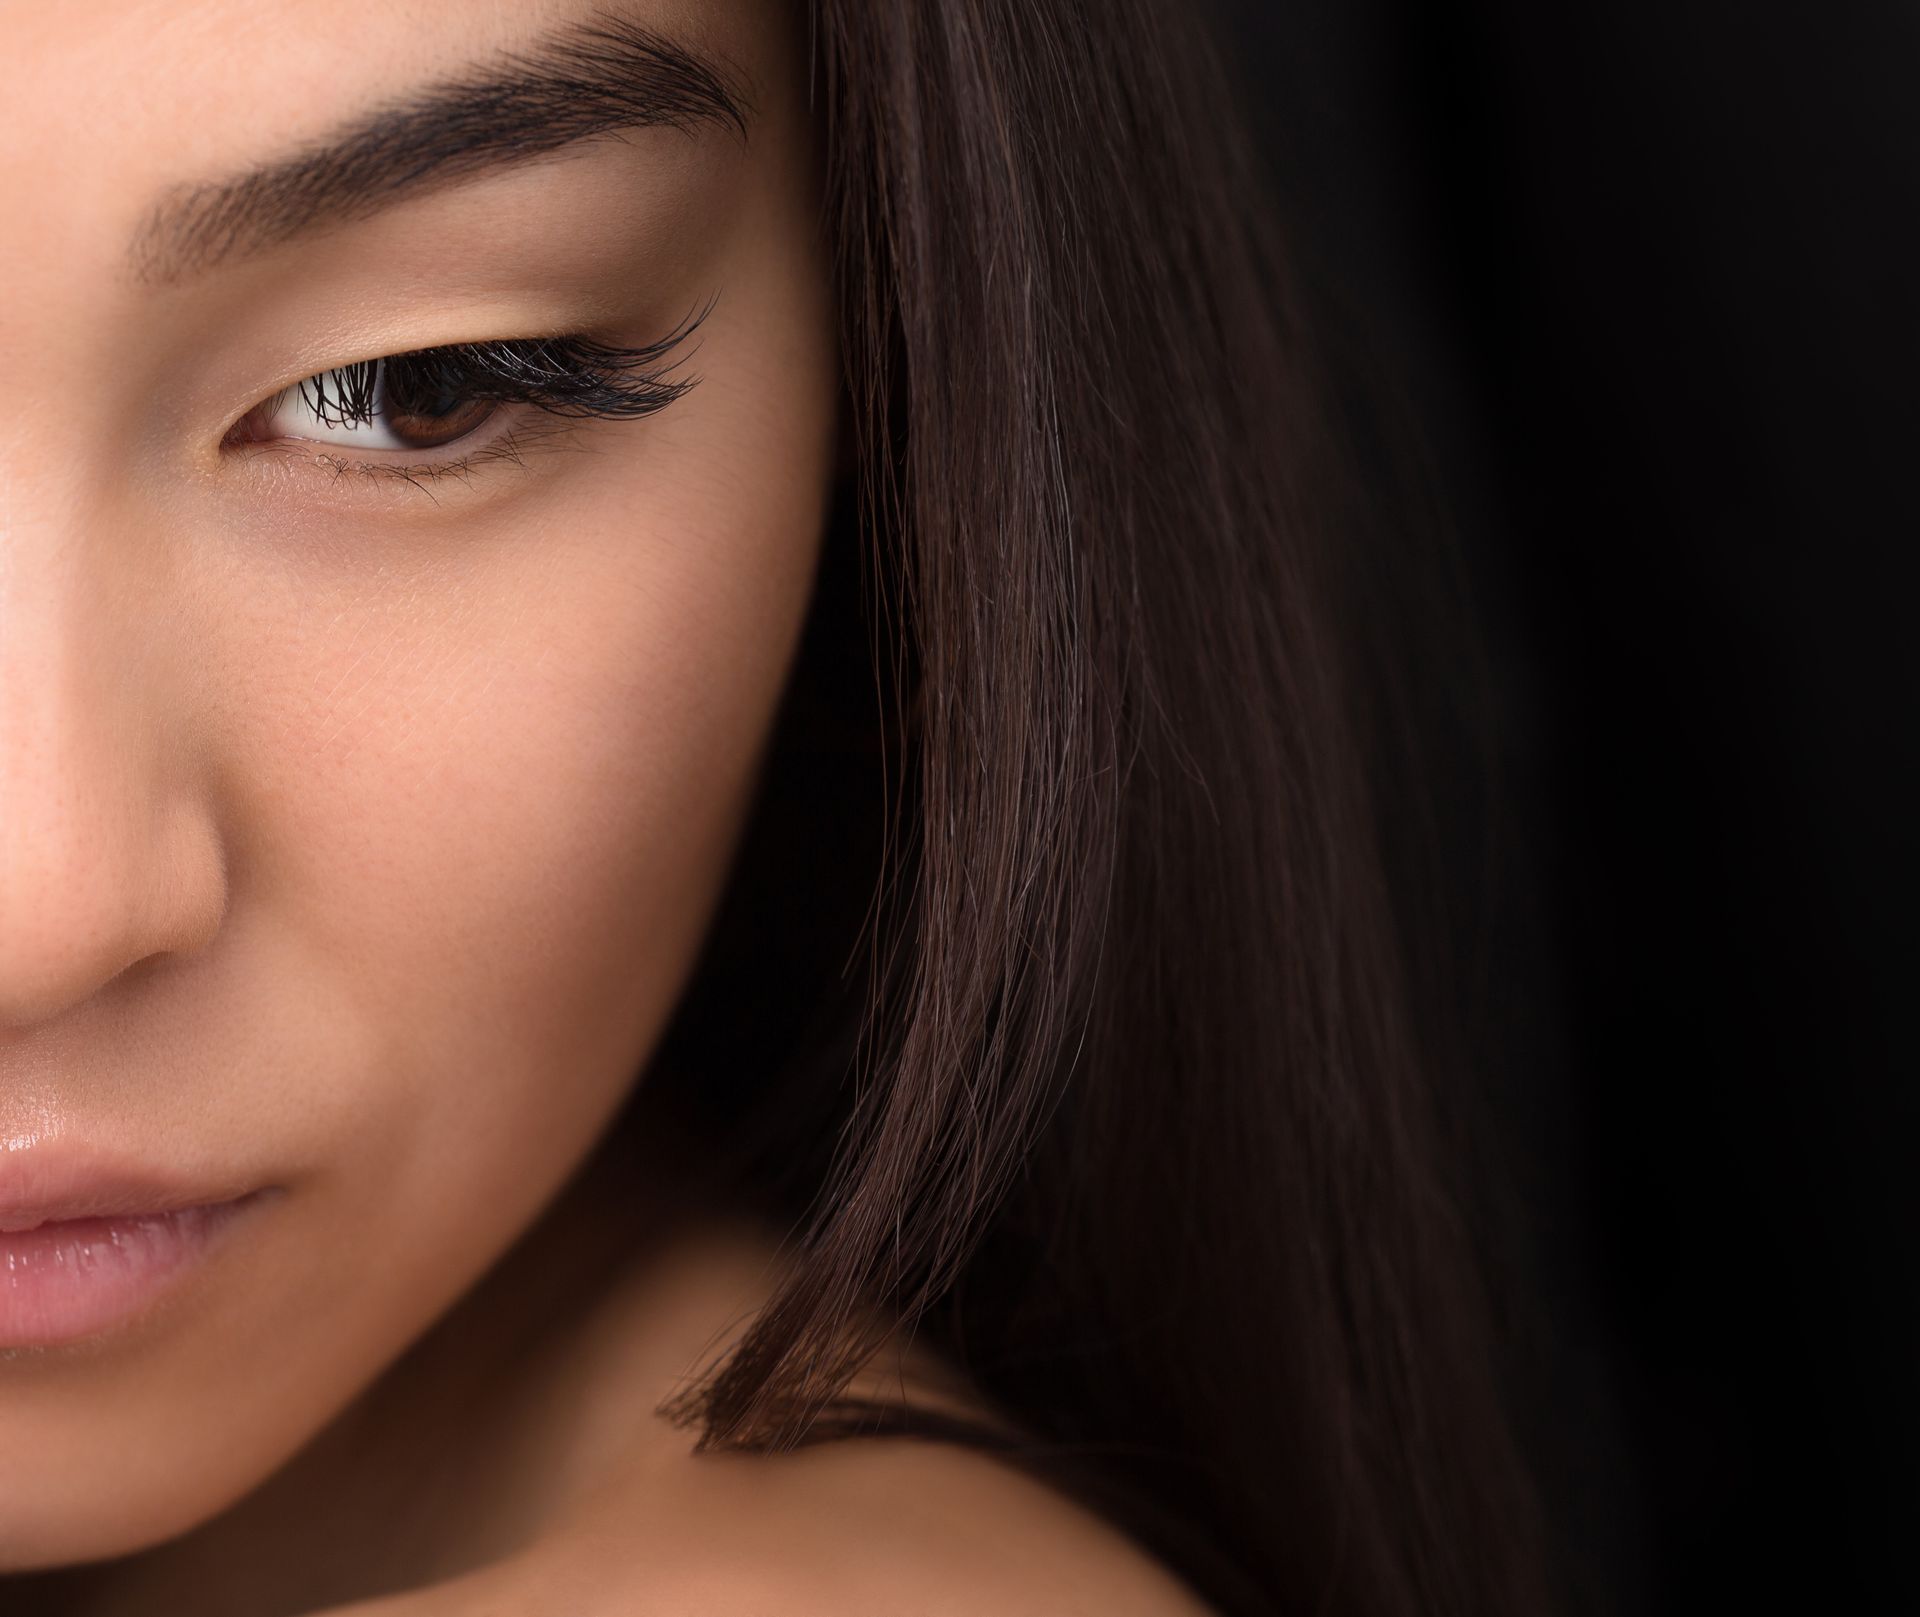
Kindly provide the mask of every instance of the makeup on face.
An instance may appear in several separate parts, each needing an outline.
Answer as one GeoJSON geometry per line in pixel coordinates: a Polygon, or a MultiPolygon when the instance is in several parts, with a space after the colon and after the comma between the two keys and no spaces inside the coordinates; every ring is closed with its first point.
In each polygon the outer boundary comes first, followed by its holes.
{"type": "Polygon", "coordinates": [[[0,1349],[67,1344],[93,1336],[133,1320],[192,1268],[215,1253],[233,1223],[258,1204],[252,1195],[229,1201],[141,1215],[81,1216],[49,1220],[29,1228],[0,1228],[0,1349]]]}
{"type": "Polygon", "coordinates": [[[172,1174],[153,1163],[88,1149],[59,1133],[21,1139],[0,1153],[0,1350],[72,1344],[128,1325],[217,1251],[233,1226],[249,1219],[280,1193],[274,1184],[217,1183],[204,1176],[172,1174]]]}

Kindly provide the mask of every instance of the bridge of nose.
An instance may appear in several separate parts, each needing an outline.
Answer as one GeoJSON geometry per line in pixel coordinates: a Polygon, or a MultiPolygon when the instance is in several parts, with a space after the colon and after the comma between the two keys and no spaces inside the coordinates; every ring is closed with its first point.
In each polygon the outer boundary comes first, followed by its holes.
{"type": "Polygon", "coordinates": [[[0,1026],[26,1025],[61,1013],[148,955],[202,946],[223,909],[221,858],[208,804],[198,790],[193,737],[199,730],[194,624],[184,610],[195,598],[177,575],[181,554],[156,533],[137,491],[111,475],[111,459],[82,451],[49,460],[42,433],[0,436],[0,1026]]]}

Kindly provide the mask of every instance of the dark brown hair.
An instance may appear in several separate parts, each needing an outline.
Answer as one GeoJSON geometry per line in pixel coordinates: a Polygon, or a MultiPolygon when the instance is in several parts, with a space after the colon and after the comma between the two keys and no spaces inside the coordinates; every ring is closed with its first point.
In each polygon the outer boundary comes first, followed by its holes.
{"type": "Polygon", "coordinates": [[[1119,1521],[1224,1612],[1491,1613],[1546,1609],[1529,1498],[1498,1406],[1484,1300],[1445,1165],[1432,1055],[1410,1006],[1405,934],[1389,904],[1347,567],[1352,489],[1226,84],[1185,0],[816,0],[810,33],[855,466],[830,530],[812,615],[726,902],[640,1100],[677,1111],[797,1230],[791,1278],[732,1353],[671,1407],[711,1446],[779,1447],[864,1431],[912,1430],[1000,1446],[1119,1521]],[[839,1398],[876,1339],[855,1323],[869,1303],[937,1342],[1006,1415],[1015,1440],[839,1398]]]}

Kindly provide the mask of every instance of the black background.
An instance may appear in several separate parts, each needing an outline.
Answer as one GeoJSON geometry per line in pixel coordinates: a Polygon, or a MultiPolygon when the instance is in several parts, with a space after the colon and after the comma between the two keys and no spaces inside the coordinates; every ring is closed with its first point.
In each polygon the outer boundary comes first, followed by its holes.
{"type": "Polygon", "coordinates": [[[1405,392],[1438,465],[1497,671],[1500,752],[1524,876],[1496,952],[1510,1108],[1530,1145],[1523,1181],[1536,1244],[1530,1285],[1546,1324],[1514,1371],[1579,1606],[1596,1612],[1917,1611],[1915,1201],[1907,1159],[1915,1137],[1916,708],[1913,646],[1920,475],[1920,7],[1837,2],[1799,9],[1641,0],[1585,8],[1540,0],[1224,0],[1227,26],[1302,267],[1353,311],[1405,392]]]}

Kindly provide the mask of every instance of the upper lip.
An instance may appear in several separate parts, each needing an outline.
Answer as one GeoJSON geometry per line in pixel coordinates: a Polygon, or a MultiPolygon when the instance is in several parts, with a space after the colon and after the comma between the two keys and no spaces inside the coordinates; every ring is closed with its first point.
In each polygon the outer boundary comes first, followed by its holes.
{"type": "Polygon", "coordinates": [[[231,1201],[255,1188],[254,1184],[191,1182],[126,1159],[51,1142],[47,1145],[0,1154],[0,1233],[19,1233],[47,1223],[94,1217],[154,1215],[231,1201]]]}

